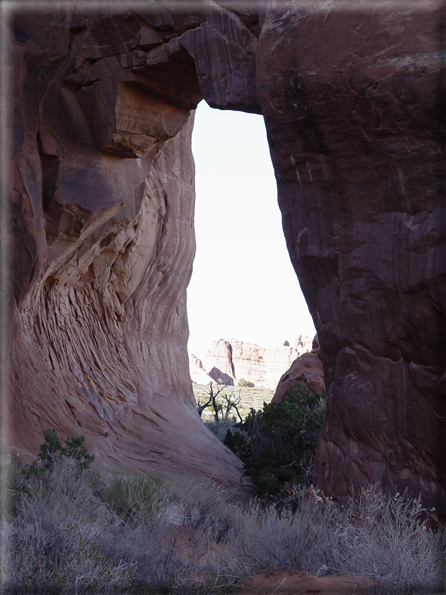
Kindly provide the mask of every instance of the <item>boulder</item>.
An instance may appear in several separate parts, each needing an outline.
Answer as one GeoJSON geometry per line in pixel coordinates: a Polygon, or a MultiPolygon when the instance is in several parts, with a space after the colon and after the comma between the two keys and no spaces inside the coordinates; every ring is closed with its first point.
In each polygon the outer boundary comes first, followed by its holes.
{"type": "Polygon", "coordinates": [[[272,402],[280,402],[286,392],[298,383],[304,384],[311,392],[316,391],[321,394],[325,391],[325,387],[323,366],[317,350],[313,350],[302,355],[293,362],[288,370],[281,377],[278,384],[272,402]]]}

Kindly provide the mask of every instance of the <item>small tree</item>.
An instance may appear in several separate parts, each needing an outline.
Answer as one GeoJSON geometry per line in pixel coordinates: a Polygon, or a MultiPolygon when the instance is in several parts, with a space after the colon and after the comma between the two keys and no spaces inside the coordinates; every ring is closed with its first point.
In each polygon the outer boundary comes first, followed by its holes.
{"type": "Polygon", "coordinates": [[[223,401],[222,406],[225,410],[224,416],[224,420],[228,422],[231,411],[235,410],[239,419],[240,423],[243,423],[243,418],[242,418],[238,408],[241,402],[240,392],[237,396],[233,393],[227,395],[226,392],[223,396],[223,401]]]}
{"type": "Polygon", "coordinates": [[[40,451],[37,456],[37,460],[23,470],[25,477],[36,476],[42,476],[53,471],[55,462],[65,459],[74,459],[76,466],[76,473],[80,474],[84,470],[89,468],[95,457],[89,453],[87,449],[84,445],[84,437],[68,437],[65,441],[65,446],[62,446],[60,439],[55,429],[49,429],[43,431],[45,441],[40,447],[40,451]]]}
{"type": "Polygon", "coordinates": [[[324,397],[316,392],[312,393],[303,384],[298,384],[288,391],[280,403],[264,403],[262,411],[251,410],[241,427],[246,432],[246,436],[234,434],[229,429],[224,443],[236,453],[243,461],[246,474],[251,477],[258,497],[277,496],[287,487],[307,487],[311,485],[315,450],[323,419],[321,404],[324,397]]]}
{"type": "Polygon", "coordinates": [[[210,382],[208,398],[205,402],[197,402],[197,410],[201,418],[202,414],[207,407],[212,407],[215,423],[219,423],[223,421],[228,421],[231,410],[235,410],[241,423],[243,421],[238,408],[241,402],[240,394],[237,396],[232,393],[230,395],[221,393],[227,388],[227,385],[220,387],[215,392],[212,384],[210,382]],[[217,399],[221,394],[221,398],[218,402],[217,399]]]}
{"type": "Polygon", "coordinates": [[[221,410],[221,404],[217,402],[217,398],[227,385],[218,388],[218,389],[214,394],[214,388],[212,382],[209,385],[209,390],[208,397],[207,401],[203,403],[198,401],[197,406],[197,410],[201,419],[204,410],[208,407],[212,407],[215,421],[217,424],[219,421],[219,414],[221,410]]]}

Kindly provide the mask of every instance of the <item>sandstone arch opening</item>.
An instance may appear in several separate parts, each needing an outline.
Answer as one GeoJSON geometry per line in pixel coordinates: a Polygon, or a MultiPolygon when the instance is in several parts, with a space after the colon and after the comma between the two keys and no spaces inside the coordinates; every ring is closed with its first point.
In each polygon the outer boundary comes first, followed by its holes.
{"type": "Polygon", "coordinates": [[[211,109],[203,100],[196,109],[192,141],[192,148],[195,164],[196,203],[195,212],[196,253],[191,281],[188,288],[189,353],[203,360],[212,341],[219,339],[230,341],[234,339],[266,348],[277,348],[287,340],[292,346],[300,335],[312,339],[315,333],[313,322],[290,261],[283,234],[280,211],[277,202],[277,188],[269,152],[264,121],[260,115],[211,109]]]}

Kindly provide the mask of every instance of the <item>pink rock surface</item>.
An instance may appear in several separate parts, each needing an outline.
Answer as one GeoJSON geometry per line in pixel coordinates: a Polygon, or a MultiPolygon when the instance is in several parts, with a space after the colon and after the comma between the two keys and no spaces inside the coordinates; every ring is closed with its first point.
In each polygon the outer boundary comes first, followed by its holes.
{"type": "Polygon", "coordinates": [[[189,367],[191,379],[194,382],[200,384],[205,384],[209,385],[211,383],[216,384],[216,381],[206,372],[204,368],[201,360],[194,355],[190,353],[189,360],[189,367]]]}
{"type": "Polygon", "coordinates": [[[323,366],[318,352],[314,350],[300,356],[293,362],[288,370],[281,377],[278,384],[272,401],[276,402],[280,402],[286,392],[298,383],[304,384],[311,392],[316,391],[321,394],[325,391],[325,387],[323,366]]]}
{"type": "Polygon", "coordinates": [[[233,385],[236,378],[232,358],[232,344],[222,339],[218,339],[213,341],[207,352],[205,362],[205,366],[211,378],[221,384],[233,385]]]}
{"type": "Polygon", "coordinates": [[[139,14],[117,10],[19,14],[12,20],[11,50],[14,56],[12,104],[14,116],[14,151],[11,181],[16,242],[13,257],[15,267],[11,335],[11,371],[10,444],[27,458],[36,454],[45,428],[54,427],[62,437],[84,435],[86,445],[96,457],[96,467],[107,470],[158,472],[178,480],[190,475],[237,487],[240,495],[241,462],[203,426],[196,411],[188,365],[186,295],[195,249],[193,223],[194,201],[194,166],[191,151],[192,111],[202,97],[201,83],[209,102],[259,112],[255,87],[254,55],[257,38],[243,20],[227,10],[207,10],[198,15],[176,14],[159,6],[139,14]],[[221,62],[228,76],[221,77],[221,62]]]}

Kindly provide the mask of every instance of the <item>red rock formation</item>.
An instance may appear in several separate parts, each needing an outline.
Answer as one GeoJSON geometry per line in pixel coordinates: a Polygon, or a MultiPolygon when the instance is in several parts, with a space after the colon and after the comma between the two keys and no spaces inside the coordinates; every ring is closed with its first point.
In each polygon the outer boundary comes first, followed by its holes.
{"type": "Polygon", "coordinates": [[[293,362],[288,370],[281,376],[272,400],[274,402],[280,402],[286,392],[298,383],[304,384],[311,392],[316,391],[321,394],[325,391],[324,372],[322,362],[320,358],[320,349],[317,334],[313,342],[313,348],[311,352],[304,353],[293,362]]]}
{"type": "Polygon", "coordinates": [[[218,339],[213,341],[206,355],[205,366],[211,378],[221,384],[223,383],[232,386],[236,377],[232,360],[232,344],[222,339],[218,339]]]}
{"type": "Polygon", "coordinates": [[[23,451],[36,451],[44,428],[53,426],[63,434],[83,434],[103,467],[205,473],[228,483],[239,481],[240,465],[198,424],[188,372],[185,295],[193,254],[193,166],[190,151],[190,113],[202,96],[214,107],[264,113],[289,252],[318,331],[327,387],[327,412],[316,459],[316,484],[342,500],[370,481],[423,494],[424,503],[446,514],[445,227],[445,193],[444,48],[444,17],[437,3],[342,2],[285,4],[268,1],[259,16],[225,0],[224,6],[203,2],[203,11],[175,12],[167,2],[148,3],[146,9],[95,11],[18,14],[13,20],[14,36],[9,40],[14,72],[11,102],[13,149],[11,184],[15,238],[14,305],[11,314],[12,438],[23,451]]]}
{"type": "Polygon", "coordinates": [[[254,344],[245,343],[237,340],[231,339],[232,353],[232,363],[236,380],[244,379],[251,382],[256,386],[265,387],[265,379],[266,363],[264,357],[265,353],[265,349],[254,344]]]}
{"type": "Polygon", "coordinates": [[[306,345],[300,345],[297,347],[288,347],[270,348],[265,350],[263,357],[265,364],[264,386],[274,389],[285,370],[299,357],[308,350],[307,346],[311,341],[311,339],[307,338],[306,345]]]}
{"type": "Polygon", "coordinates": [[[173,477],[208,476],[228,485],[239,485],[242,464],[205,429],[197,415],[188,368],[186,294],[195,249],[193,228],[194,170],[190,144],[193,111],[204,91],[209,102],[223,107],[259,111],[255,86],[255,20],[222,9],[204,7],[202,14],[176,14],[159,3],[143,12],[112,10],[96,12],[19,13],[12,21],[10,48],[15,58],[13,79],[14,151],[11,182],[16,239],[14,259],[15,303],[11,332],[12,368],[11,443],[23,454],[37,452],[44,428],[53,427],[63,436],[83,434],[99,468],[162,472],[173,477]]]}
{"type": "Polygon", "coordinates": [[[317,485],[338,498],[347,498],[360,486],[373,482],[423,495],[424,502],[446,514],[446,425],[445,368],[446,259],[444,65],[440,61],[444,46],[444,15],[439,3],[372,3],[333,3],[325,6],[317,3],[277,4],[265,14],[257,54],[259,96],[266,122],[288,249],[318,331],[328,393],[325,423],[317,450],[314,479],[317,485]]]}

